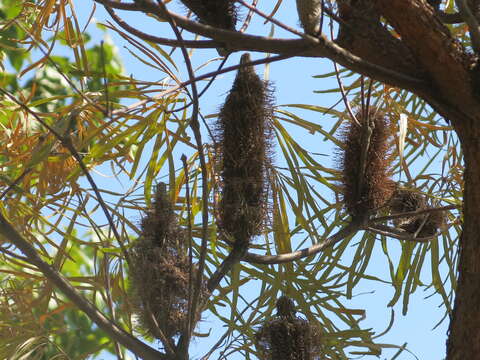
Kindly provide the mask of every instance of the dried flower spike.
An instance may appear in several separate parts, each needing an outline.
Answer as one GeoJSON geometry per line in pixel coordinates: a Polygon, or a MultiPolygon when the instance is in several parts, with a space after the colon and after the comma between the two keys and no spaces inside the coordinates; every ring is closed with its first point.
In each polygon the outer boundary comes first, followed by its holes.
{"type": "MultiPolygon", "coordinates": [[[[188,314],[188,303],[190,276],[190,263],[186,253],[186,240],[185,233],[179,226],[171,204],[164,184],[158,184],[156,191],[154,203],[142,221],[141,226],[142,233],[131,248],[130,280],[132,301],[139,320],[140,326],[149,335],[159,339],[171,338],[179,334],[187,324],[188,314]]],[[[196,277],[196,271],[194,267],[192,272],[196,277]]]]}
{"type": "Polygon", "coordinates": [[[395,186],[394,182],[390,179],[391,171],[390,142],[391,130],[388,120],[383,113],[374,107],[370,107],[367,115],[361,111],[357,111],[356,118],[360,124],[349,122],[343,127],[340,140],[344,145],[343,149],[339,152],[340,168],[342,173],[341,182],[343,189],[343,198],[348,213],[353,216],[358,216],[370,213],[384,206],[389,200],[394,192],[395,186]]]}
{"type": "MultiPolygon", "coordinates": [[[[220,229],[232,237],[237,245],[247,245],[252,237],[261,234],[267,212],[267,176],[266,172],[270,163],[271,119],[273,111],[270,91],[267,84],[258,77],[252,66],[247,65],[240,68],[232,87],[220,111],[216,127],[217,157],[220,163],[222,183],[222,194],[219,206],[220,229]]],[[[241,64],[246,64],[251,61],[249,54],[243,54],[241,60],[241,64]]]]}

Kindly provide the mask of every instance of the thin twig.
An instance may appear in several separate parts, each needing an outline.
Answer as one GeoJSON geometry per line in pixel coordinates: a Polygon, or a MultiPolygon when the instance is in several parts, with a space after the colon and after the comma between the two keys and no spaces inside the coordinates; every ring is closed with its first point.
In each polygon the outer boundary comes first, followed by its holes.
{"type": "MultiPolygon", "coordinates": [[[[156,36],[145,33],[130,25],[125,21],[118,16],[111,7],[104,5],[104,7],[109,14],[116,23],[122,28],[126,31],[144,40],[151,42],[168,46],[176,47],[181,45],[181,41],[156,36]]],[[[184,40],[185,47],[194,48],[215,48],[221,46],[221,43],[211,40],[184,40]]]]}
{"type": "MultiPolygon", "coordinates": [[[[243,33],[248,27],[252,18],[253,14],[253,10],[251,9],[249,9],[249,11],[242,26],[239,31],[239,32],[243,33]]],[[[258,2],[258,0],[253,0],[252,3],[252,8],[256,8],[256,6],[258,2]]]]}
{"type": "MultiPolygon", "coordinates": [[[[209,81],[207,84],[198,95],[199,100],[202,96],[208,89],[216,78],[218,74],[215,74],[209,81]]],[[[173,110],[169,110],[165,112],[168,114],[185,110],[187,108],[193,104],[193,99],[192,101],[181,107],[173,110]]],[[[228,60],[229,54],[227,54],[222,60],[219,66],[218,67],[217,71],[220,71],[223,67],[227,60],[228,60]]]]}
{"type": "MultiPolygon", "coordinates": [[[[360,127],[361,125],[357,119],[351,107],[346,94],[340,75],[336,61],[332,61],[334,66],[337,82],[339,86],[343,101],[348,112],[351,118],[354,122],[356,124],[360,127]]],[[[333,26],[331,20],[330,22],[330,31],[332,38],[333,36],[333,26]]]]}
{"type": "Polygon", "coordinates": [[[246,64],[239,64],[235,65],[219,70],[207,73],[185,81],[178,84],[167,90],[163,91],[147,100],[143,100],[128,106],[122,109],[114,110],[112,115],[122,114],[136,109],[139,107],[143,106],[147,103],[163,97],[178,90],[187,86],[194,82],[198,82],[198,81],[213,77],[228,72],[237,70],[242,67],[249,66],[253,66],[283,60],[292,57],[296,55],[277,55],[275,56],[267,57],[250,62],[246,64]]]}
{"type": "Polygon", "coordinates": [[[0,200],[8,194],[12,189],[16,187],[29,172],[32,171],[32,168],[27,168],[0,194],[0,200]]]}
{"type": "MultiPolygon", "coordinates": [[[[187,214],[188,245],[189,267],[189,286],[188,299],[187,297],[188,304],[187,308],[190,314],[192,306],[193,282],[193,268],[192,270],[193,262],[193,252],[192,243],[193,239],[192,232],[191,206],[190,198],[189,177],[187,159],[186,155],[182,153],[181,160],[183,165],[185,180],[186,192],[187,214]]],[[[189,331],[191,327],[191,318],[190,315],[187,319],[187,325],[185,331],[189,331]]]]}
{"type": "Polygon", "coordinates": [[[249,10],[254,12],[264,18],[268,21],[282,28],[287,31],[292,33],[300,37],[306,39],[308,39],[313,36],[311,36],[295,29],[281,22],[266,14],[259,10],[255,7],[250,5],[244,1],[242,0],[236,0],[236,3],[237,2],[248,8],[249,10]]]}
{"type": "Polygon", "coordinates": [[[178,344],[178,350],[180,353],[180,357],[188,358],[188,349],[192,332],[194,328],[198,302],[199,302],[203,279],[208,243],[208,194],[209,188],[208,179],[208,175],[205,158],[203,151],[203,145],[198,118],[199,110],[198,92],[194,78],[195,77],[192,65],[181,34],[174,19],[171,16],[162,0],[158,0],[157,2],[162,11],[167,15],[167,19],[177,39],[181,43],[180,47],[191,83],[193,106],[190,125],[195,137],[202,176],[202,226],[201,245],[198,268],[198,276],[194,285],[190,312],[189,329],[181,335],[178,344]]]}
{"type": "Polygon", "coordinates": [[[431,240],[438,235],[433,235],[428,237],[416,238],[411,233],[400,231],[395,228],[392,228],[381,224],[377,224],[374,228],[370,226],[365,229],[377,234],[398,239],[401,240],[405,240],[419,242],[426,242],[431,240]]]}
{"type": "Polygon", "coordinates": [[[425,209],[408,212],[406,212],[385,216],[370,219],[368,224],[371,224],[388,221],[389,220],[407,217],[409,217],[426,213],[449,210],[457,209],[461,208],[461,205],[447,205],[449,206],[444,206],[442,207],[425,209]]]}

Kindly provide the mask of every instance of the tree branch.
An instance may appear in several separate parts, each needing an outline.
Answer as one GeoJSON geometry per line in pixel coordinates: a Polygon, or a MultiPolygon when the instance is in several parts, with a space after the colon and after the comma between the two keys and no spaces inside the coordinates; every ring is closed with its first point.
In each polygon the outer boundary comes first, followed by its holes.
{"type": "Polygon", "coordinates": [[[414,236],[416,235],[405,231],[399,231],[398,229],[383,225],[377,224],[378,225],[366,227],[366,230],[370,231],[377,234],[398,239],[401,240],[405,240],[419,242],[426,242],[436,237],[436,234],[431,236],[419,238],[414,236]]]}
{"type": "Polygon", "coordinates": [[[202,177],[202,230],[200,254],[198,268],[198,277],[194,284],[190,307],[188,326],[186,330],[179,339],[177,348],[179,353],[180,358],[188,359],[188,351],[191,335],[195,326],[195,322],[198,304],[200,300],[208,243],[208,191],[209,193],[208,175],[204,153],[199,121],[198,122],[199,106],[198,93],[195,80],[193,81],[195,76],[192,65],[181,34],[174,19],[170,15],[163,2],[159,0],[158,5],[167,15],[167,19],[177,39],[181,43],[180,47],[191,83],[193,108],[190,122],[190,126],[194,134],[194,137],[196,142],[202,177]]]}
{"type": "Polygon", "coordinates": [[[319,243],[307,248],[293,252],[277,255],[260,255],[249,252],[242,259],[250,263],[263,264],[277,264],[291,262],[306,257],[314,255],[323,250],[334,245],[340,241],[360,230],[365,226],[365,219],[363,218],[352,219],[352,220],[349,224],[330,237],[319,243]]]}
{"type": "Polygon", "coordinates": [[[463,19],[464,19],[468,26],[471,38],[472,47],[478,55],[480,52],[480,25],[477,19],[472,12],[469,7],[466,0],[456,0],[455,2],[463,19]]]}
{"type": "MultiPolygon", "coordinates": [[[[307,35],[300,39],[280,39],[244,34],[239,32],[226,30],[199,23],[174,13],[168,12],[177,25],[193,33],[210,38],[220,43],[230,51],[239,51],[243,50],[282,54],[293,56],[318,57],[325,57],[335,61],[341,65],[350,69],[394,86],[405,88],[413,91],[421,89],[426,90],[428,84],[424,81],[366,61],[354,55],[323,36],[319,38],[307,35]]],[[[145,0],[139,1],[135,4],[124,4],[109,0],[94,0],[107,7],[126,9],[134,11],[141,11],[154,14],[161,18],[166,18],[167,13],[151,0],[145,0]]]]}
{"type": "Polygon", "coordinates": [[[375,2],[380,12],[399,34],[402,40],[411,50],[416,59],[428,73],[437,92],[436,99],[442,98],[445,104],[456,104],[452,107],[459,109],[477,109],[480,114],[478,102],[472,95],[472,85],[470,79],[469,68],[471,61],[459,42],[452,36],[448,28],[436,17],[432,8],[428,6],[421,0],[376,0],[375,2]]]}
{"type": "Polygon", "coordinates": [[[210,40],[183,40],[183,43],[178,40],[170,39],[156,36],[148,34],[133,27],[129,25],[122,19],[116,14],[112,8],[108,6],[103,6],[117,24],[126,31],[144,40],[155,43],[164,45],[177,47],[183,45],[189,48],[215,48],[221,45],[220,43],[210,40]]]}
{"type": "Polygon", "coordinates": [[[58,288],[81,310],[100,328],[103,330],[116,341],[124,346],[138,356],[146,360],[152,360],[167,359],[165,354],[159,352],[145,344],[121,328],[109,319],[90,302],[86,299],[54,268],[42,260],[33,246],[17,232],[15,228],[8,222],[4,216],[0,213],[0,234],[14,244],[28,258],[30,263],[34,264],[44,275],[50,281],[58,288]]]}

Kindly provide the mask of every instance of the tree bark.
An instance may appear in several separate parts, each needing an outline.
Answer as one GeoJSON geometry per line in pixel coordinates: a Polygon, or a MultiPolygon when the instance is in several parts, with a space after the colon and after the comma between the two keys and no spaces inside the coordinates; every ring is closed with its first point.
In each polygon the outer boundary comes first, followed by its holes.
{"type": "Polygon", "coordinates": [[[479,239],[480,231],[480,179],[480,123],[474,122],[464,131],[464,135],[460,137],[464,154],[465,168],[464,179],[465,183],[464,194],[463,223],[463,231],[459,241],[460,255],[458,272],[459,276],[456,291],[454,307],[449,330],[449,337],[447,343],[447,360],[477,359],[480,355],[480,243],[479,239]]]}

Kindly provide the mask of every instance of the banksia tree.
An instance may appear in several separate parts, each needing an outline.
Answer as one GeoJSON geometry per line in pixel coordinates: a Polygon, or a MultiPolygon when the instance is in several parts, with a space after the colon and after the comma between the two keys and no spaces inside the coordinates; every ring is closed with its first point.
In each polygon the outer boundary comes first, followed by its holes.
{"type": "Polygon", "coordinates": [[[182,0],[180,1],[197,16],[200,22],[213,26],[229,30],[235,30],[235,26],[237,19],[236,9],[234,5],[234,1],[228,0],[182,0]]]}
{"type": "MultiPolygon", "coordinates": [[[[401,217],[393,220],[394,225],[407,232],[413,234],[417,234],[417,238],[429,237],[434,236],[444,222],[445,214],[443,211],[430,211],[432,212],[423,213],[418,215],[401,217]]],[[[390,205],[391,213],[392,215],[421,210],[427,210],[433,208],[428,203],[424,195],[422,195],[411,190],[403,189],[398,189],[395,193],[391,200],[390,205]]]]}
{"type": "MultiPolygon", "coordinates": [[[[134,244],[130,252],[130,269],[131,291],[136,314],[142,329],[152,336],[161,340],[168,339],[180,334],[186,327],[188,317],[190,273],[190,264],[187,254],[186,247],[187,243],[186,234],[179,226],[167,193],[165,185],[161,183],[157,187],[154,202],[141,223],[141,234],[134,244]]],[[[195,267],[191,272],[196,275],[195,267]]]]}
{"type": "MultiPolygon", "coordinates": [[[[224,234],[234,240],[237,248],[242,248],[246,249],[252,237],[261,234],[265,220],[268,205],[267,186],[267,170],[270,163],[270,153],[272,105],[271,93],[266,82],[262,81],[254,71],[253,67],[248,65],[240,67],[233,85],[219,114],[216,130],[217,155],[221,170],[222,188],[221,198],[219,206],[219,225],[224,234]]],[[[251,60],[249,54],[244,54],[241,59],[241,65],[247,64],[251,60]]]]}
{"type": "Polygon", "coordinates": [[[261,360],[313,360],[320,359],[320,336],[318,328],[307,321],[296,316],[293,301],[286,296],[282,296],[277,301],[277,316],[273,319],[266,322],[264,324],[255,335],[256,346],[261,360]]]}
{"type": "Polygon", "coordinates": [[[370,107],[367,113],[360,110],[355,116],[359,124],[353,121],[349,122],[343,127],[340,140],[344,144],[339,154],[340,169],[342,173],[341,178],[341,184],[343,192],[343,199],[348,213],[354,217],[373,212],[387,204],[396,188],[394,182],[390,179],[391,173],[390,143],[391,129],[389,122],[384,113],[374,107],[370,107]]]}

